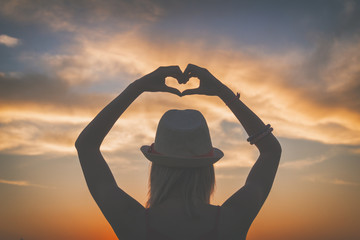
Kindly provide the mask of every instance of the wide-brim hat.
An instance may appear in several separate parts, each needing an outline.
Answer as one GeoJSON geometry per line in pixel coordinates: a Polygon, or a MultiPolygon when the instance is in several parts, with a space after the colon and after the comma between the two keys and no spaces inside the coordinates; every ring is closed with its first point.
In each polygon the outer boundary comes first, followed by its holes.
{"type": "Polygon", "coordinates": [[[205,119],[199,111],[190,109],[182,110],[175,110],[174,109],[166,112],[160,120],[158,125],[154,143],[150,145],[145,145],[140,148],[145,157],[153,163],[169,167],[203,167],[212,165],[224,156],[223,152],[219,149],[212,146],[209,130],[205,119]]]}

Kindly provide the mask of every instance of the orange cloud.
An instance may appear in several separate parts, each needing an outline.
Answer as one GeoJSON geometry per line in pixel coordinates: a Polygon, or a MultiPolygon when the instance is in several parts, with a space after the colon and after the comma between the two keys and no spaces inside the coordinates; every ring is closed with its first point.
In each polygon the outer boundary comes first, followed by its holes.
{"type": "Polygon", "coordinates": [[[49,188],[49,187],[37,184],[30,183],[27,181],[18,181],[8,180],[0,179],[0,185],[1,183],[4,184],[13,185],[27,187],[34,187],[45,188],[49,188]]]}
{"type": "MultiPolygon", "coordinates": [[[[13,136],[11,122],[16,120],[45,121],[64,128],[64,124],[58,124],[59,119],[74,125],[73,131],[66,133],[63,139],[56,140],[56,136],[61,134],[61,128],[55,134],[40,128],[34,132],[32,127],[23,130],[28,137],[12,137],[13,142],[11,146],[2,146],[2,150],[29,143],[30,134],[40,134],[41,138],[30,142],[38,145],[33,152],[39,152],[42,146],[50,151],[58,151],[74,152],[71,143],[80,131],[111,98],[110,94],[86,93],[87,88],[97,84],[113,83],[113,78],[120,77],[116,85],[119,90],[108,89],[116,95],[135,79],[152,71],[162,65],[180,65],[183,69],[190,62],[206,67],[218,78],[235,91],[240,91],[242,100],[265,121],[273,125],[276,135],[285,137],[307,139],[333,144],[360,144],[360,114],[353,104],[348,104],[350,100],[338,97],[344,86],[351,86],[356,82],[357,62],[348,56],[358,48],[357,43],[346,44],[342,47],[335,45],[329,49],[332,55],[326,66],[321,68],[316,76],[320,76],[321,84],[304,78],[310,71],[294,79],[290,78],[307,59],[307,53],[296,51],[280,56],[269,55],[258,51],[234,50],[225,42],[211,48],[204,42],[183,43],[177,42],[158,45],[135,31],[94,40],[79,36],[79,45],[70,47],[74,54],[62,55],[48,55],[38,56],[42,63],[54,72],[55,77],[51,78],[39,75],[25,75],[12,77],[7,75],[0,76],[0,114],[2,121],[8,124],[8,130],[1,130],[6,133],[6,138],[13,136]],[[323,100],[332,97],[339,99],[336,104],[323,100]],[[336,76],[346,81],[340,85],[335,81],[336,76]],[[341,58],[341,52],[346,56],[341,58]]],[[[247,135],[229,137],[221,125],[225,121],[238,125],[242,129],[238,121],[224,103],[215,97],[201,96],[187,96],[182,98],[166,93],[145,93],[133,104],[118,123],[116,128],[109,136],[104,147],[104,151],[116,151],[122,143],[136,147],[138,143],[135,138],[124,137],[128,128],[134,136],[145,136],[147,143],[153,138],[157,123],[163,113],[171,108],[185,109],[190,108],[199,109],[205,116],[213,133],[213,137],[227,152],[229,159],[218,166],[250,166],[256,158],[256,151],[242,144],[247,135]],[[225,143],[221,144],[222,139],[229,139],[225,143]]]]}
{"type": "Polygon", "coordinates": [[[316,158],[312,157],[311,157],[304,159],[297,160],[289,162],[285,162],[280,165],[280,167],[289,168],[301,169],[309,166],[323,162],[327,160],[327,157],[325,156],[321,156],[316,158]]]}
{"type": "Polygon", "coordinates": [[[2,34],[1,36],[0,34],[0,44],[2,44],[8,47],[14,47],[20,44],[22,42],[18,39],[7,35],[2,34]]]}
{"type": "Polygon", "coordinates": [[[320,176],[308,176],[304,177],[305,180],[311,182],[315,182],[328,184],[344,186],[356,186],[354,187],[360,186],[360,183],[358,182],[350,181],[337,178],[327,178],[320,176]]]}

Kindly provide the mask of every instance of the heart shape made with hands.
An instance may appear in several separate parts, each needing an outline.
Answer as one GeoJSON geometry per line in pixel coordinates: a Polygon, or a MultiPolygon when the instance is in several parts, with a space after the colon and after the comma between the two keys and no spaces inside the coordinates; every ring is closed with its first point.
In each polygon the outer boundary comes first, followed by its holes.
{"type": "Polygon", "coordinates": [[[165,80],[165,84],[169,87],[175,88],[179,90],[181,93],[186,90],[191,89],[195,89],[199,88],[200,84],[200,80],[198,78],[194,77],[190,78],[187,82],[186,84],[179,84],[177,79],[176,79],[172,77],[167,77],[165,80]]]}

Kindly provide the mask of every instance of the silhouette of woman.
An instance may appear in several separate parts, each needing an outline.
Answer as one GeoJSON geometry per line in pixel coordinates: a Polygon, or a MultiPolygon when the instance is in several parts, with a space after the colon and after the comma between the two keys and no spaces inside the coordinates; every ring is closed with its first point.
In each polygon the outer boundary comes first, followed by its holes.
{"type": "Polygon", "coordinates": [[[204,239],[208,240],[215,239],[229,240],[236,239],[245,239],[250,226],[270,192],[278,166],[281,154],[281,146],[273,134],[270,125],[265,125],[231,90],[212,75],[207,69],[190,64],[183,73],[178,66],[162,67],[130,84],[126,89],[100,112],[81,133],[75,143],[83,172],[90,192],[119,239],[194,240],[204,239]],[[256,146],[260,153],[246,180],[245,184],[219,207],[210,204],[210,197],[213,191],[215,180],[213,164],[223,156],[220,150],[212,147],[209,133],[206,122],[201,113],[195,110],[171,110],[165,113],[159,123],[154,143],[149,146],[141,146],[141,151],[152,163],[149,181],[149,197],[146,208],[118,187],[112,174],[99,149],[103,140],[117,120],[132,102],[143,92],[171,92],[180,96],[195,94],[200,94],[219,97],[229,108],[240,122],[249,136],[248,141],[256,146]],[[185,84],[192,76],[200,79],[200,86],[196,89],[189,89],[181,93],[176,89],[167,86],[164,79],[169,76],[176,78],[180,84],[185,84]]]}

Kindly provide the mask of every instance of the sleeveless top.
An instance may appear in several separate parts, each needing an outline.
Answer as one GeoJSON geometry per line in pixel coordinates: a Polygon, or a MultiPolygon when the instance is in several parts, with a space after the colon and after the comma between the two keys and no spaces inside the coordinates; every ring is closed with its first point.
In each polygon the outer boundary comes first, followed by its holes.
{"type": "MultiPolygon", "coordinates": [[[[149,240],[170,240],[173,239],[163,234],[156,230],[151,228],[149,222],[149,209],[146,209],[146,219],[147,231],[147,235],[146,239],[149,240]]],[[[215,224],[213,228],[209,231],[199,237],[198,240],[217,240],[218,230],[218,225],[220,213],[220,206],[217,206],[217,211],[216,215],[215,224]]]]}

